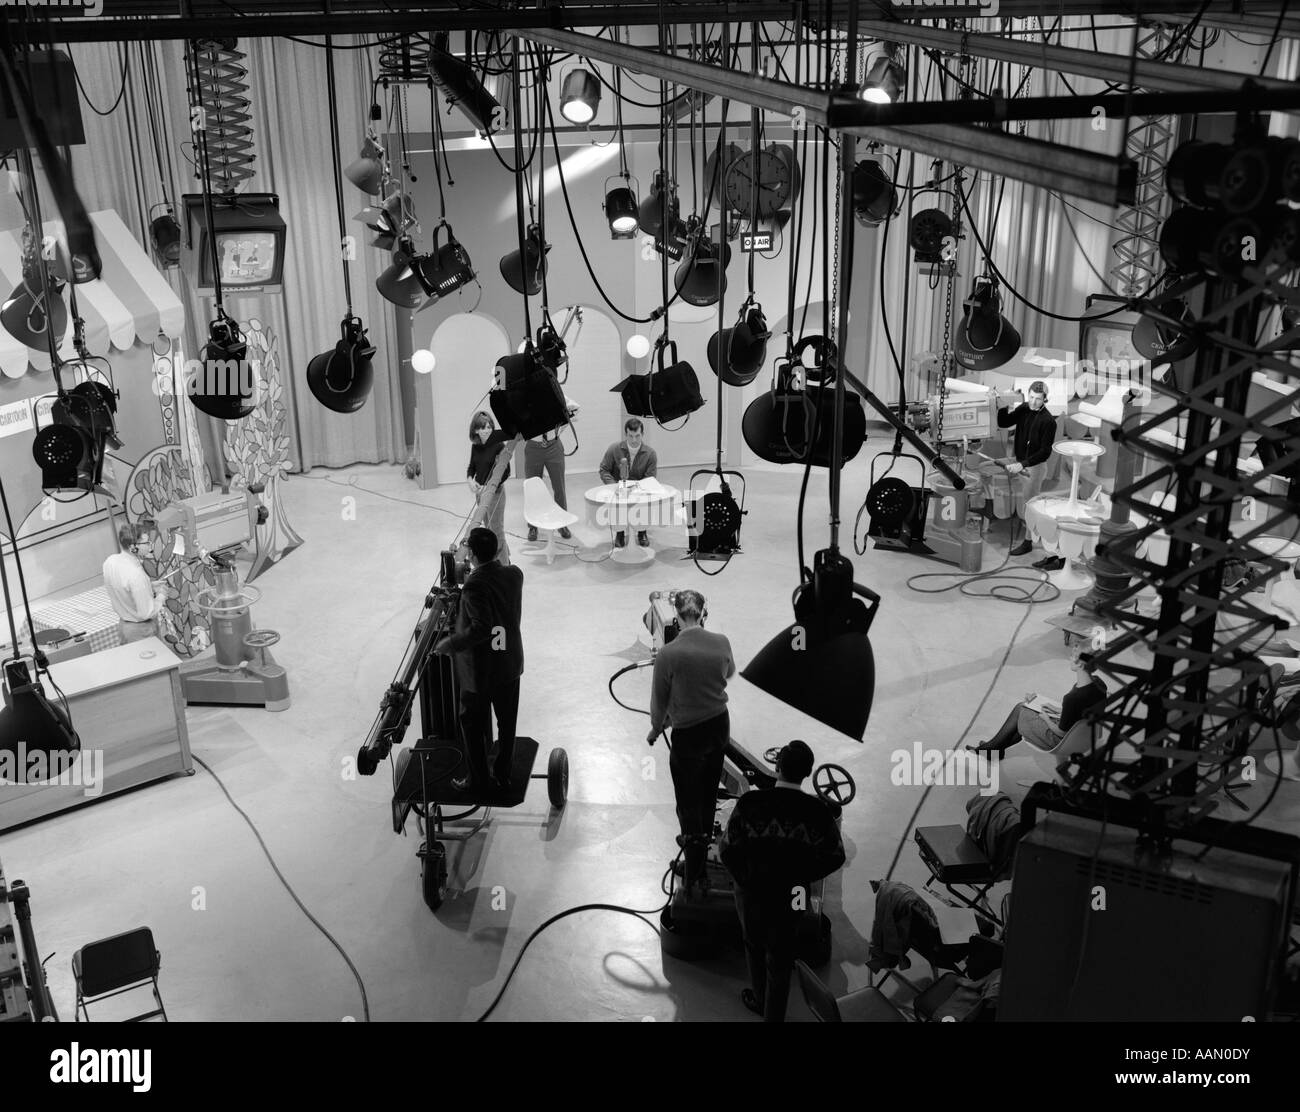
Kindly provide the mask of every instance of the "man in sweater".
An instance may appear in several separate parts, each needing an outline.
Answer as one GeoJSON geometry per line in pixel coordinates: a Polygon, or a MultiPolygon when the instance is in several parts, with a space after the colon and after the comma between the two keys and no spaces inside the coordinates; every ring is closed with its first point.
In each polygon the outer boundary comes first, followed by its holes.
{"type": "Polygon", "coordinates": [[[520,628],[524,573],[517,567],[499,563],[497,537],[491,529],[478,526],[470,531],[468,542],[473,570],[463,586],[453,633],[434,644],[434,653],[453,655],[460,696],[460,720],[470,775],[451,780],[458,791],[472,786],[481,794],[493,784],[500,789],[509,785],[513,762],[521,676],[525,665],[520,628]],[[492,741],[492,713],[496,713],[498,750],[494,769],[490,775],[487,760],[492,741]]]}
{"type": "Polygon", "coordinates": [[[668,725],[672,725],[670,766],[684,854],[684,883],[689,894],[703,877],[708,845],[711,838],[724,756],[729,737],[726,682],[737,671],[728,638],[702,629],[706,614],[704,597],[697,591],[678,591],[674,600],[680,628],[678,635],[660,651],[654,663],[651,708],[652,725],[646,740],[652,746],[668,725]]]}
{"type": "Polygon", "coordinates": [[[996,420],[1000,428],[1013,428],[1013,457],[1005,462],[1011,481],[1016,511],[1012,519],[1012,541],[1011,556],[1023,556],[1032,552],[1032,544],[1025,532],[1017,544],[1014,536],[1023,529],[1024,507],[1028,500],[1040,493],[1056,434],[1056,420],[1046,408],[1047,388],[1041,380],[1030,385],[1025,405],[1018,405],[1009,411],[999,408],[996,420]],[[1017,528],[1017,518],[1022,524],[1017,528]]]}
{"type": "MultiPolygon", "coordinates": [[[[649,477],[657,477],[657,453],[645,443],[643,422],[638,418],[632,417],[625,421],[624,440],[615,442],[608,447],[600,463],[599,472],[602,483],[610,485],[620,481],[635,481],[649,477]]],[[[649,543],[647,533],[643,530],[638,532],[638,544],[647,548],[649,543]]],[[[623,547],[626,543],[626,534],[621,530],[616,536],[615,547],[623,547]]]]}
{"type": "Polygon", "coordinates": [[[839,869],[847,860],[833,808],[818,797],[801,791],[801,784],[812,772],[814,761],[810,747],[796,739],[781,749],[776,762],[777,783],[771,789],[746,791],[736,803],[720,846],[722,862],[732,875],[752,988],[742,990],[742,1003],[769,1022],[784,1022],[800,918],[808,913],[811,885],[839,869]]]}

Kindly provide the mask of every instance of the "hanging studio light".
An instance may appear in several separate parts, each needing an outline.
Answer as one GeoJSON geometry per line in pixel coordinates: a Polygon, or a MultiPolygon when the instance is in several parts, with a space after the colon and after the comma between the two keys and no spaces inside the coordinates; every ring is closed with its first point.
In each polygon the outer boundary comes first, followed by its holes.
{"type": "Polygon", "coordinates": [[[376,350],[369,342],[361,319],[350,315],[341,321],[341,338],[332,350],[317,355],[310,360],[307,370],[308,385],[315,399],[330,410],[340,413],[351,413],[361,409],[369,396],[373,383],[373,371],[372,360],[376,350]]]}
{"type": "Polygon", "coordinates": [[[429,252],[412,260],[412,267],[419,286],[427,297],[435,301],[459,289],[477,277],[466,249],[455,237],[451,226],[444,221],[434,229],[432,246],[429,252]],[[444,228],[446,233],[446,242],[441,242],[444,228]]]}
{"type": "Polygon", "coordinates": [[[150,227],[150,238],[155,252],[165,269],[179,265],[181,254],[181,231],[172,209],[169,205],[167,212],[152,220],[150,227]]]}
{"type": "Polygon", "coordinates": [[[499,265],[500,272],[507,283],[515,292],[532,296],[540,293],[547,268],[546,256],[551,245],[544,243],[540,227],[535,224],[529,227],[525,237],[523,254],[518,248],[502,256],[499,265]]]}
{"type": "MultiPolygon", "coordinates": [[[[716,304],[719,297],[719,263],[717,247],[701,238],[692,253],[678,267],[674,276],[674,284],[682,300],[692,305],[702,307],[716,304]]],[[[722,260],[721,291],[726,292],[725,268],[731,261],[731,245],[722,244],[722,260]]]]}
{"type": "Polygon", "coordinates": [[[770,334],[761,306],[747,302],[742,307],[737,325],[714,333],[707,344],[707,356],[711,368],[727,385],[746,386],[756,378],[766,359],[767,345],[770,334]],[[728,354],[724,365],[719,366],[719,350],[724,347],[728,354]]]}
{"type": "Polygon", "coordinates": [[[881,598],[876,593],[853,583],[853,565],[835,550],[822,550],[816,554],[812,579],[803,583],[794,596],[795,623],[773,637],[740,674],[748,681],[797,710],[860,741],[865,733],[874,697],[874,655],[868,634],[881,598]],[[861,599],[871,601],[870,609],[861,599]]]}
{"type": "Polygon", "coordinates": [[[889,219],[896,206],[896,192],[893,184],[877,159],[864,159],[855,166],[852,179],[854,215],[863,226],[874,227],[889,219]]]}
{"type": "Polygon", "coordinates": [[[33,456],[42,471],[42,490],[72,490],[93,491],[101,484],[106,444],[121,449],[122,443],[115,430],[116,395],[110,387],[99,381],[85,381],[56,399],[51,407],[51,423],[38,432],[33,444],[33,456]]]}
{"type": "Polygon", "coordinates": [[[0,751],[17,753],[20,743],[28,754],[35,752],[74,752],[80,749],[80,741],[64,709],[48,701],[39,678],[33,679],[26,661],[11,660],[4,663],[3,707],[0,711],[0,751]]]}
{"type": "Polygon", "coordinates": [[[560,112],[570,122],[579,125],[585,125],[595,117],[601,98],[601,87],[597,78],[585,68],[579,67],[570,71],[564,79],[562,86],[560,112]]]}
{"type": "Polygon", "coordinates": [[[391,264],[377,277],[375,284],[377,290],[386,300],[400,308],[415,309],[425,300],[424,290],[412,264],[416,257],[415,244],[408,238],[403,238],[393,252],[391,264]]]}
{"type": "Polygon", "coordinates": [[[866,76],[860,98],[871,103],[884,104],[892,103],[901,98],[906,85],[906,73],[901,66],[888,55],[882,55],[873,64],[866,76]]]}
{"type": "Polygon", "coordinates": [[[377,195],[382,187],[384,150],[373,137],[368,137],[359,157],[345,168],[344,175],[348,181],[368,195],[377,195]]]}
{"type": "Polygon", "coordinates": [[[448,104],[459,108],[478,131],[493,135],[506,125],[506,114],[497,100],[488,92],[473,67],[448,52],[449,35],[446,31],[437,33],[429,54],[428,69],[430,76],[448,104]]]}
{"type": "Polygon", "coordinates": [[[1021,340],[1019,333],[1001,313],[1001,303],[996,282],[990,276],[977,277],[970,297],[964,301],[965,314],[956,331],[954,354],[956,362],[965,369],[975,371],[991,370],[1004,365],[1020,350],[1021,340]]]}
{"type": "Polygon", "coordinates": [[[203,413],[218,419],[230,421],[247,417],[256,407],[257,389],[252,367],[247,358],[247,344],[237,324],[223,313],[210,323],[209,343],[203,348],[201,365],[185,387],[192,404],[203,413]]]}
{"type": "Polygon", "coordinates": [[[609,190],[605,194],[604,208],[612,239],[630,239],[635,237],[639,229],[638,204],[636,194],[625,178],[625,184],[609,190]]]}
{"type": "Polygon", "coordinates": [[[56,346],[62,345],[69,323],[68,309],[62,297],[63,285],[50,275],[47,298],[41,284],[40,272],[35,268],[31,268],[0,309],[0,323],[11,336],[29,348],[47,349],[46,328],[52,328],[56,346]]]}

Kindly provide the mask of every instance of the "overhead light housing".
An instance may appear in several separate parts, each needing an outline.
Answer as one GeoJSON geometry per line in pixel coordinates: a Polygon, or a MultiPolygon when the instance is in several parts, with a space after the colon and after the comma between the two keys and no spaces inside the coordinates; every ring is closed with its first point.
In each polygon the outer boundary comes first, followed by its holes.
{"type": "Polygon", "coordinates": [[[730,244],[721,244],[721,264],[718,247],[707,240],[699,238],[691,254],[678,266],[674,276],[674,284],[683,301],[696,306],[710,306],[717,303],[719,296],[719,281],[721,281],[721,291],[725,293],[726,285],[725,267],[729,264],[731,256],[730,244]],[[719,280],[719,268],[723,271],[719,280]]]}
{"type": "Polygon", "coordinates": [[[497,99],[489,93],[472,67],[448,51],[449,33],[444,31],[436,33],[429,55],[428,68],[430,76],[448,104],[459,108],[478,131],[488,134],[493,134],[503,129],[506,123],[506,115],[497,99]]]}
{"type": "Polygon", "coordinates": [[[359,157],[345,168],[344,175],[349,181],[368,195],[377,195],[382,189],[384,172],[383,161],[385,152],[373,136],[367,138],[359,157]]]}
{"type": "Polygon", "coordinates": [[[20,743],[27,753],[75,752],[81,749],[80,741],[65,711],[47,700],[40,679],[32,677],[27,661],[16,659],[4,662],[3,708],[0,712],[0,751],[17,752],[20,743]]]}
{"type": "Polygon", "coordinates": [[[415,309],[425,300],[424,290],[412,264],[417,257],[414,243],[408,238],[401,238],[392,254],[390,264],[377,278],[375,284],[377,290],[386,300],[400,308],[415,309]]]}
{"type": "Polygon", "coordinates": [[[25,346],[45,350],[48,346],[46,335],[47,327],[52,329],[56,348],[62,345],[69,326],[69,312],[62,296],[64,286],[52,275],[48,275],[48,301],[45,296],[38,264],[25,270],[23,279],[0,309],[0,322],[8,333],[25,346]]]}
{"type": "Polygon", "coordinates": [[[359,410],[369,397],[373,383],[373,371],[372,360],[377,350],[369,342],[361,319],[350,315],[341,322],[341,338],[331,350],[317,355],[310,360],[307,370],[307,381],[312,394],[320,404],[335,412],[347,414],[359,410]]]}
{"type": "Polygon", "coordinates": [[[429,252],[412,260],[411,265],[418,283],[424,294],[434,301],[460,289],[477,277],[470,258],[466,250],[456,238],[450,225],[443,221],[434,229],[432,246],[429,252]]]}
{"type": "MultiPolygon", "coordinates": [[[[607,190],[603,206],[613,239],[630,239],[636,236],[639,226],[639,220],[637,196],[630,183],[631,179],[624,178],[624,184],[607,190]]],[[[616,178],[606,180],[607,187],[616,178]]]]}
{"type": "Polygon", "coordinates": [[[500,259],[499,268],[504,279],[515,292],[532,296],[540,293],[547,268],[546,254],[550,251],[550,245],[543,242],[541,227],[535,224],[528,228],[525,238],[523,252],[517,249],[508,253],[500,259]]]}
{"type": "Polygon", "coordinates": [[[185,386],[192,404],[203,413],[218,419],[232,421],[249,416],[256,407],[257,391],[252,368],[247,359],[247,343],[236,322],[222,312],[210,325],[209,343],[203,348],[201,364],[195,375],[185,386]]]}
{"type": "Polygon", "coordinates": [[[560,111],[563,116],[572,123],[582,125],[588,124],[595,117],[601,98],[601,87],[599,81],[593,73],[584,68],[579,67],[569,71],[562,84],[560,111]]]}
{"type": "Polygon", "coordinates": [[[150,237],[154,251],[164,268],[179,266],[181,255],[181,229],[174,215],[174,211],[169,204],[166,212],[152,220],[150,226],[150,237]]]}
{"type": "Polygon", "coordinates": [[[877,159],[863,159],[854,169],[852,181],[854,215],[860,224],[870,227],[878,226],[890,218],[896,207],[896,191],[892,181],[877,159]]]}
{"type": "Polygon", "coordinates": [[[871,103],[888,104],[901,99],[906,85],[906,71],[889,55],[882,55],[873,64],[867,73],[859,98],[871,103]]]}
{"type": "Polygon", "coordinates": [[[868,634],[879,605],[879,595],[854,583],[852,564],[832,548],[816,553],[812,579],[800,585],[794,598],[795,622],[770,640],[741,673],[744,678],[772,696],[828,726],[862,741],[874,699],[874,655],[868,634]],[[869,609],[862,599],[872,602],[869,609]]]}
{"type": "Polygon", "coordinates": [[[990,275],[976,278],[970,297],[963,302],[965,314],[956,331],[954,354],[956,362],[965,369],[975,371],[992,370],[1009,362],[1022,346],[1020,334],[1001,313],[1001,302],[996,281],[990,275]]]}
{"type": "Polygon", "coordinates": [[[51,423],[38,432],[33,445],[33,457],[42,470],[42,490],[94,490],[101,484],[106,443],[121,449],[122,443],[115,431],[116,394],[107,384],[93,380],[83,382],[58,397],[50,407],[51,423]]]}

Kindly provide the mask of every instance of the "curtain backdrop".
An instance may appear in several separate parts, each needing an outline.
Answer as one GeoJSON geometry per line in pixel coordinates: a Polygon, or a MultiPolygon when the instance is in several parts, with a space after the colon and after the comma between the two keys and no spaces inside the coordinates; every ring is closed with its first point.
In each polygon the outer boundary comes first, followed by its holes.
{"type": "MultiPolygon", "coordinates": [[[[356,260],[350,264],[355,312],[364,320],[376,352],[374,389],[365,406],[353,415],[336,414],[317,403],[305,384],[309,358],[337,343],[345,302],[331,156],[325,50],[284,40],[239,40],[239,49],[246,53],[255,175],[243,189],[278,193],[288,232],[282,293],[226,298],[226,311],[237,320],[259,319],[279,336],[292,456],[299,468],[394,461],[405,457],[400,398],[396,308],[377,294],[373,285],[388,256],[366,246],[363,226],[349,219],[368,202],[350,183],[344,182],[345,216],[358,239],[356,260]]],[[[193,163],[183,43],[131,44],[125,93],[115,109],[102,117],[82,103],[88,143],[72,151],[77,186],[90,209],[114,208],[147,246],[149,209],[167,196],[179,206],[179,194],[201,191],[193,163]],[[164,106],[161,172],[151,143],[142,56],[156,65],[164,106]]],[[[365,50],[339,50],[335,57],[342,163],[346,166],[358,153],[367,122],[370,99],[365,50]]],[[[100,111],[112,106],[123,84],[123,48],[116,44],[94,44],[72,48],[85,94],[100,111]]],[[[166,272],[189,309],[184,355],[194,359],[205,341],[214,299],[197,297],[187,274],[174,270],[166,272]]],[[[224,466],[219,448],[227,423],[200,418],[209,464],[219,476],[224,466]]],[[[176,210],[184,232],[184,212],[176,210]]]]}

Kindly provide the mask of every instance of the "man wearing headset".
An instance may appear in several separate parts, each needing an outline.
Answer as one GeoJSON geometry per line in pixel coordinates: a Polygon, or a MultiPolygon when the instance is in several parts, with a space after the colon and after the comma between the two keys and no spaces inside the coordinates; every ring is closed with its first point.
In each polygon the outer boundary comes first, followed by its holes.
{"type": "Polygon", "coordinates": [[[703,878],[708,845],[712,834],[723,761],[729,735],[726,682],[737,672],[728,638],[702,629],[707,613],[703,596],[694,590],[677,591],[674,602],[680,628],[677,636],[660,651],[654,663],[651,708],[652,725],[646,740],[652,746],[668,725],[672,726],[670,765],[684,856],[684,884],[689,894],[703,878]]]}
{"type": "Polygon", "coordinates": [[[808,911],[810,886],[843,866],[846,856],[836,819],[836,809],[818,797],[802,791],[801,784],[813,771],[814,757],[807,743],[795,739],[781,749],[776,760],[776,783],[771,789],[746,791],[737,800],[720,846],[721,860],[732,876],[752,988],[742,990],[743,1004],[768,1022],[784,1021],[800,920],[808,911]]]}
{"type": "MultiPolygon", "coordinates": [[[[1014,456],[1003,461],[1010,476],[1016,515],[1012,520],[1013,538],[1018,531],[1014,521],[1017,517],[1023,520],[1027,501],[1039,493],[1046,475],[1047,465],[1056,436],[1056,420],[1046,408],[1048,389],[1042,381],[1035,381],[1029,387],[1026,404],[1017,406],[1009,411],[998,409],[997,422],[1000,428],[1014,427],[1012,442],[1014,456]]],[[[1011,548],[1010,557],[1028,555],[1033,547],[1026,531],[1020,541],[1011,548]]]]}

